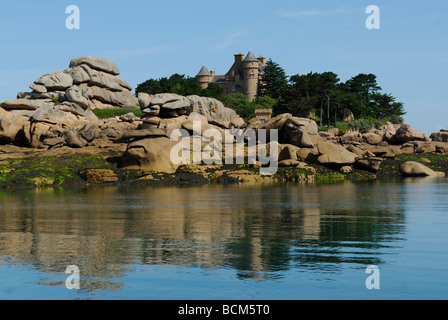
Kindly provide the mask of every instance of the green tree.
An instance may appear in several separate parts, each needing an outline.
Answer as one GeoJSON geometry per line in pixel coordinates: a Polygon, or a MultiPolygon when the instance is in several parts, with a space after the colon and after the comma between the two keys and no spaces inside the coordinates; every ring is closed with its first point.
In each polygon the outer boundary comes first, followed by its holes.
{"type": "Polygon", "coordinates": [[[236,93],[229,94],[222,97],[222,103],[227,107],[234,110],[241,117],[246,120],[252,119],[255,115],[255,104],[250,102],[247,96],[241,93],[236,92],[236,93]]]}
{"type": "Polygon", "coordinates": [[[305,75],[294,75],[290,77],[288,86],[283,96],[283,102],[285,111],[289,112],[297,116],[305,116],[310,113],[310,111],[316,107],[318,99],[318,78],[319,74],[311,72],[305,75]]]}
{"type": "Polygon", "coordinates": [[[140,84],[136,88],[136,93],[143,92],[150,94],[169,93],[174,93],[186,96],[191,95],[200,94],[202,91],[195,78],[191,77],[187,77],[184,75],[174,74],[168,78],[164,77],[156,80],[154,79],[150,79],[140,84]]]}
{"type": "Polygon", "coordinates": [[[321,100],[320,117],[321,120],[320,125],[322,126],[323,112],[323,108],[324,102],[326,105],[327,112],[326,117],[327,127],[330,127],[330,118],[332,102],[332,99],[337,96],[338,84],[340,80],[336,74],[332,72],[325,72],[320,75],[319,84],[320,102],[321,100]]]}
{"type": "Polygon", "coordinates": [[[159,79],[150,79],[138,85],[136,89],[136,93],[142,92],[150,94],[173,93],[185,96],[196,95],[220,99],[224,93],[223,87],[215,83],[210,83],[206,89],[202,89],[197,83],[196,78],[190,77],[186,77],[185,75],[173,74],[169,78],[163,77],[159,79]]]}
{"type": "Polygon", "coordinates": [[[208,97],[214,98],[220,100],[222,97],[224,92],[224,88],[220,85],[215,83],[209,83],[208,87],[206,89],[202,89],[199,95],[203,96],[208,97]]]}
{"type": "MultiPolygon", "coordinates": [[[[279,66],[279,64],[275,62],[270,58],[266,63],[266,65],[261,76],[261,81],[260,83],[258,96],[268,96],[273,99],[277,100],[277,104],[274,109],[279,109],[282,105],[282,97],[287,89],[288,87],[288,77],[285,72],[283,68],[279,66]]],[[[284,110],[276,110],[280,112],[284,110]]]]}
{"type": "Polygon", "coordinates": [[[371,107],[372,111],[371,112],[373,117],[379,119],[383,119],[388,118],[391,122],[396,123],[403,123],[403,117],[406,113],[404,109],[404,104],[401,102],[397,102],[395,97],[390,94],[375,93],[372,97],[373,103],[372,101],[371,107]]]}
{"type": "Polygon", "coordinates": [[[255,106],[255,109],[273,109],[277,103],[277,100],[272,98],[268,96],[259,96],[252,102],[255,106]]]}
{"type": "Polygon", "coordinates": [[[371,111],[372,96],[379,91],[382,90],[380,86],[377,83],[376,75],[372,74],[365,74],[361,73],[347,81],[347,87],[350,92],[354,94],[357,99],[358,103],[356,113],[357,113],[363,116],[372,116],[371,111]]]}

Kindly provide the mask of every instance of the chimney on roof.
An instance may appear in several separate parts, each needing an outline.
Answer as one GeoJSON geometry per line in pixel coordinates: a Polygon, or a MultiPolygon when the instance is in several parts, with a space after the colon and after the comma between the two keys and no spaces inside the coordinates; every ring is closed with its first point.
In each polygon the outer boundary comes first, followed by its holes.
{"type": "Polygon", "coordinates": [[[235,63],[237,64],[241,63],[244,59],[244,54],[240,53],[236,54],[235,55],[235,63]]]}

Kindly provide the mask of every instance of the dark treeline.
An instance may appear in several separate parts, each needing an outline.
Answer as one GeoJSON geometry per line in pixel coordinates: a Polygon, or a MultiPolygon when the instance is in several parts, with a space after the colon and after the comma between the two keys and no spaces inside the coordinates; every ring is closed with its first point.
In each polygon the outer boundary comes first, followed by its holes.
{"type": "Polygon", "coordinates": [[[320,122],[321,126],[332,126],[343,120],[344,116],[348,110],[352,113],[355,119],[380,119],[398,123],[404,122],[402,117],[405,113],[403,103],[399,102],[390,94],[380,92],[382,88],[378,85],[376,74],[360,74],[342,83],[338,75],[332,72],[317,73],[313,72],[302,75],[298,74],[288,77],[280,66],[270,59],[267,63],[260,90],[261,97],[265,95],[277,98],[277,103],[274,108],[276,114],[288,112],[296,116],[311,116],[320,122]]]}
{"type": "Polygon", "coordinates": [[[197,83],[196,78],[178,74],[172,74],[169,78],[163,77],[159,79],[150,79],[140,84],[136,88],[136,93],[142,92],[150,94],[169,93],[173,93],[185,96],[192,95],[196,95],[215,98],[223,96],[223,88],[219,85],[214,83],[210,83],[207,89],[202,89],[197,83]]]}

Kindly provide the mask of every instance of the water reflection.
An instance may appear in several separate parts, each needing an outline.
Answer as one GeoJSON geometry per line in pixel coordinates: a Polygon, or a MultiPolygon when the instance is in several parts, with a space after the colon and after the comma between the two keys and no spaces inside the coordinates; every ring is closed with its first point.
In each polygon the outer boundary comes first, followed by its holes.
{"type": "Polygon", "coordinates": [[[119,288],[122,284],[120,280],[132,265],[165,265],[236,270],[237,277],[263,279],[282,277],[282,271],[293,270],[327,274],[336,273],[345,266],[379,265],[390,247],[396,246],[403,236],[405,219],[403,195],[395,184],[368,183],[364,184],[343,183],[338,185],[226,186],[179,188],[103,188],[84,190],[53,190],[18,193],[0,192],[0,259],[7,263],[32,264],[38,271],[62,275],[68,265],[78,265],[84,278],[83,289],[102,290],[119,288]]]}

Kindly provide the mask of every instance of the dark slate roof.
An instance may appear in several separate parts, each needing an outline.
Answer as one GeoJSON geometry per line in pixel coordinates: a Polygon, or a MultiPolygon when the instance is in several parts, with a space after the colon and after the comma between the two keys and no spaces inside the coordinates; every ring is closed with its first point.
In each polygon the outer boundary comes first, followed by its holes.
{"type": "Polygon", "coordinates": [[[256,62],[254,61],[258,62],[259,61],[255,56],[251,50],[250,50],[247,55],[245,59],[243,60],[246,62],[256,62]]]}
{"type": "Polygon", "coordinates": [[[217,83],[221,83],[226,81],[225,79],[225,75],[218,75],[220,76],[215,76],[212,81],[212,82],[217,83]]]}
{"type": "Polygon", "coordinates": [[[203,66],[197,75],[200,76],[210,76],[210,72],[208,70],[205,66],[203,66]]]}

